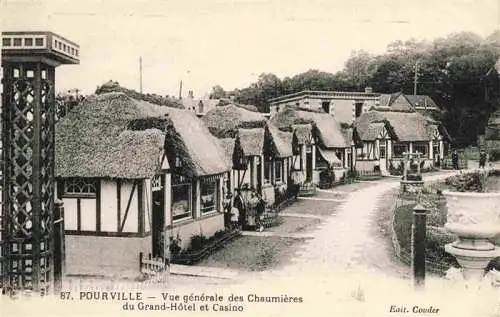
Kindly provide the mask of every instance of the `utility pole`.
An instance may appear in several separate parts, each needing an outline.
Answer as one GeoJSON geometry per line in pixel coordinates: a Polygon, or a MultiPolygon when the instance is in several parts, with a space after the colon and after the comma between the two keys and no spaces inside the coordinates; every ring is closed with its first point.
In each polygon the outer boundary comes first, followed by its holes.
{"type": "Polygon", "coordinates": [[[419,72],[419,61],[416,61],[416,63],[414,69],[414,90],[413,95],[417,95],[418,76],[419,75],[418,70],[419,72]]]}
{"type": "Polygon", "coordinates": [[[142,95],[143,91],[143,87],[142,72],[142,55],[139,59],[139,75],[140,79],[139,77],[140,83],[140,92],[142,95]]]}
{"type": "Polygon", "coordinates": [[[182,84],[183,84],[181,79],[180,83],[179,92],[179,99],[182,99],[182,84]]]}

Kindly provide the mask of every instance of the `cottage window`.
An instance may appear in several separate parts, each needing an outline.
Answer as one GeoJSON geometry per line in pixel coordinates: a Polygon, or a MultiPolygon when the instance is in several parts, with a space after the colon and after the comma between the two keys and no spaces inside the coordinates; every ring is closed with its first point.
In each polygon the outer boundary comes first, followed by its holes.
{"type": "Polygon", "coordinates": [[[414,151],[415,153],[418,152],[422,154],[421,156],[423,157],[427,157],[428,155],[428,143],[426,142],[415,142],[414,145],[414,151]]]}
{"type": "Polygon", "coordinates": [[[180,183],[172,185],[172,202],[171,206],[172,214],[172,219],[175,221],[190,218],[192,217],[192,196],[191,183],[180,183]]]}
{"type": "Polygon", "coordinates": [[[283,165],[281,160],[277,160],[276,162],[275,160],[275,182],[281,182],[283,177],[282,172],[283,165]]]}
{"type": "Polygon", "coordinates": [[[152,190],[155,191],[159,191],[163,189],[163,179],[162,175],[157,175],[153,177],[151,182],[152,190]]]}
{"type": "Polygon", "coordinates": [[[379,154],[381,155],[379,155],[381,159],[387,158],[386,157],[386,147],[385,143],[381,143],[379,146],[379,154]]]}
{"type": "Polygon", "coordinates": [[[265,183],[269,183],[271,180],[271,173],[272,165],[270,161],[269,160],[265,160],[264,165],[264,181],[265,183]]]}
{"type": "Polygon", "coordinates": [[[403,157],[403,153],[408,152],[408,144],[404,143],[394,143],[393,146],[393,157],[397,158],[401,158],[403,157]]]}
{"type": "Polygon", "coordinates": [[[96,197],[97,189],[97,181],[93,179],[77,178],[71,178],[73,179],[68,179],[63,182],[63,195],[67,197],[96,197]]]}
{"type": "Polygon", "coordinates": [[[201,184],[201,213],[203,214],[212,212],[217,210],[219,199],[219,194],[218,181],[217,180],[213,181],[203,181],[201,184]]]}

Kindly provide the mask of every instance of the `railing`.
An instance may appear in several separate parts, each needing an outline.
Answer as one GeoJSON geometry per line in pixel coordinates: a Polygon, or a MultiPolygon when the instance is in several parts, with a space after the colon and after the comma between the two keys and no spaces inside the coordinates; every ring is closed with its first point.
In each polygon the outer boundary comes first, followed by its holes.
{"type": "Polygon", "coordinates": [[[159,283],[164,283],[167,281],[170,270],[170,263],[168,259],[159,257],[152,257],[151,253],[149,253],[147,258],[144,258],[144,254],[140,251],[139,256],[140,270],[141,274],[143,274],[152,281],[155,281],[159,283]]]}
{"type": "Polygon", "coordinates": [[[300,185],[300,186],[298,195],[303,197],[304,196],[311,196],[315,195],[316,191],[316,185],[313,183],[304,183],[300,185]]]}
{"type": "Polygon", "coordinates": [[[381,171],[360,170],[359,170],[357,170],[357,174],[356,178],[360,180],[366,180],[377,179],[382,177],[381,171]]]}
{"type": "MultiPolygon", "coordinates": [[[[443,158],[440,163],[440,168],[443,169],[454,169],[452,159],[450,158],[443,158]]],[[[461,158],[460,157],[458,164],[458,168],[461,169],[467,169],[468,167],[468,160],[461,158]]]]}

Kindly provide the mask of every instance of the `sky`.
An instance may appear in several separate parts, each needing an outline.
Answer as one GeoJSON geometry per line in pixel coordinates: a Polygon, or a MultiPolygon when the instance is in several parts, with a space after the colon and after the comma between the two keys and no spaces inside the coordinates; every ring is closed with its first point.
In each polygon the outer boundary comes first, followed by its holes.
{"type": "Polygon", "coordinates": [[[183,97],[192,89],[196,97],[203,97],[216,83],[228,90],[246,87],[257,80],[259,74],[264,72],[277,74],[280,78],[293,75],[312,69],[331,72],[340,70],[352,51],[362,49],[372,53],[382,53],[390,42],[412,38],[431,40],[454,32],[471,31],[485,37],[500,26],[500,0],[278,0],[49,0],[0,0],[1,30],[46,30],[55,32],[80,45],[80,65],[61,65],[56,71],[56,90],[61,91],[77,88],[87,94],[93,92],[97,86],[111,79],[128,88],[139,90],[139,56],[143,61],[143,92],[179,96],[179,82],[183,80],[183,97]]]}

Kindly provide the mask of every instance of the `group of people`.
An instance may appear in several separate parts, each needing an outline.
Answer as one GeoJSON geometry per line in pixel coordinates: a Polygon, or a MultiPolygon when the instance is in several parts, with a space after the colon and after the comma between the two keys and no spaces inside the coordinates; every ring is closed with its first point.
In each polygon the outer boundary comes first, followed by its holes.
{"type": "MultiPolygon", "coordinates": [[[[225,227],[228,229],[242,229],[246,226],[245,208],[241,196],[237,190],[237,194],[234,200],[234,204],[232,200],[233,197],[231,192],[228,192],[225,197],[223,204],[224,210],[224,217],[225,227]]],[[[258,201],[256,208],[255,223],[255,227],[257,231],[262,232],[264,229],[263,217],[265,210],[266,203],[261,194],[252,193],[252,198],[256,198],[258,201]]]]}
{"type": "MultiPolygon", "coordinates": [[[[479,168],[485,168],[488,156],[486,151],[483,149],[481,149],[479,155],[479,168]]],[[[458,150],[454,150],[452,154],[452,159],[453,169],[458,170],[459,168],[459,155],[457,151],[458,150]]]]}

